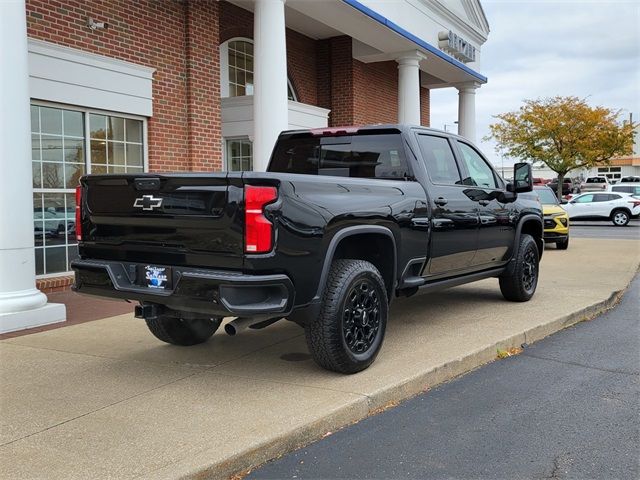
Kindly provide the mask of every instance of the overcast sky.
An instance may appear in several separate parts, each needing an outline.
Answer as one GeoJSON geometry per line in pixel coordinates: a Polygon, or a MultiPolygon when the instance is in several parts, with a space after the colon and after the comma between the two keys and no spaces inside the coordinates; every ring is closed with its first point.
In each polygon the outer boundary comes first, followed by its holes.
{"type": "MultiPolygon", "coordinates": [[[[488,83],[477,90],[476,101],[477,143],[492,162],[499,168],[501,161],[492,143],[480,140],[487,134],[493,115],[519,109],[523,100],[560,95],[587,97],[590,104],[622,110],[626,118],[633,111],[634,121],[640,121],[640,0],[619,1],[553,1],[481,0],[491,29],[487,42],[483,45],[480,72],[488,77],[488,83]]],[[[442,129],[446,123],[451,130],[457,117],[457,90],[450,88],[431,91],[431,127],[442,129]]],[[[505,160],[505,165],[512,165],[512,161],[505,160]]]]}

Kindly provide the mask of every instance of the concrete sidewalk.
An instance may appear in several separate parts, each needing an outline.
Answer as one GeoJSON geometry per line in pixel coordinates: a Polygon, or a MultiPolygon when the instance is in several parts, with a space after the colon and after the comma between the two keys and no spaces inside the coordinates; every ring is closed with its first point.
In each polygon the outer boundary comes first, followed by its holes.
{"type": "Polygon", "coordinates": [[[206,345],[184,348],[164,345],[151,336],[142,322],[127,315],[1,341],[0,346],[1,401],[0,470],[1,478],[69,478],[124,477],[173,478],[192,476],[219,478],[253,466],[365,416],[390,402],[400,400],[495,358],[496,349],[529,343],[611,306],[631,280],[640,262],[640,242],[633,240],[574,239],[566,252],[547,247],[542,264],[541,280],[535,299],[522,305],[503,301],[496,280],[492,279],[434,294],[422,294],[394,301],[383,350],[372,368],[354,376],[343,376],[320,370],[308,355],[301,328],[285,322],[230,338],[220,332],[206,345]]]}

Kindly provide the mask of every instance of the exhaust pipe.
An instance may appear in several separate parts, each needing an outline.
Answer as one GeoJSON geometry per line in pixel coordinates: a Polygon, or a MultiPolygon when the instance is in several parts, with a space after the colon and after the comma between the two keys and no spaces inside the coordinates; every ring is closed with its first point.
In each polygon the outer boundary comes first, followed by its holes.
{"type": "Polygon", "coordinates": [[[236,318],[236,319],[226,324],[224,328],[226,333],[231,336],[234,336],[243,330],[247,329],[252,325],[260,322],[253,318],[236,318]]]}
{"type": "Polygon", "coordinates": [[[234,336],[240,332],[248,328],[255,329],[261,329],[266,327],[276,322],[282,318],[279,317],[270,319],[242,318],[238,318],[226,324],[224,328],[226,333],[231,336],[234,336]]]}

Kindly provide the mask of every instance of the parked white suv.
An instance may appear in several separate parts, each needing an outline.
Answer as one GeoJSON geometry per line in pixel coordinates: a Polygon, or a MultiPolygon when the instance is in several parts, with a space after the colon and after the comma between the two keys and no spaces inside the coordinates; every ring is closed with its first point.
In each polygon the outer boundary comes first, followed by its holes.
{"type": "Polygon", "coordinates": [[[610,184],[607,177],[603,176],[598,176],[596,177],[588,177],[585,181],[581,183],[580,188],[581,193],[596,191],[606,191],[610,184]]]}
{"type": "Polygon", "coordinates": [[[612,221],[615,226],[626,226],[629,222],[631,218],[635,218],[640,215],[640,198],[635,197],[628,193],[613,193],[606,192],[602,193],[584,193],[574,197],[567,203],[562,206],[567,212],[571,220],[603,220],[608,219],[612,221]]]}

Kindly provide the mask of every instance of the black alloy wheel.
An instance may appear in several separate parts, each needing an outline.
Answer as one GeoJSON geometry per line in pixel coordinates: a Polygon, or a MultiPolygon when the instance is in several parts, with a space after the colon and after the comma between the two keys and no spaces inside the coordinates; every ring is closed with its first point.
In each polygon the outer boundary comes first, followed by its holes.
{"type": "Polygon", "coordinates": [[[369,279],[364,279],[352,286],[346,297],[343,315],[343,333],[344,339],[349,349],[355,354],[361,354],[370,349],[373,344],[380,326],[380,300],[375,287],[369,279]]]}
{"type": "Polygon", "coordinates": [[[537,282],[538,269],[537,266],[538,262],[537,253],[532,249],[528,249],[524,255],[522,273],[522,278],[523,286],[527,292],[532,292],[537,282]]]}

